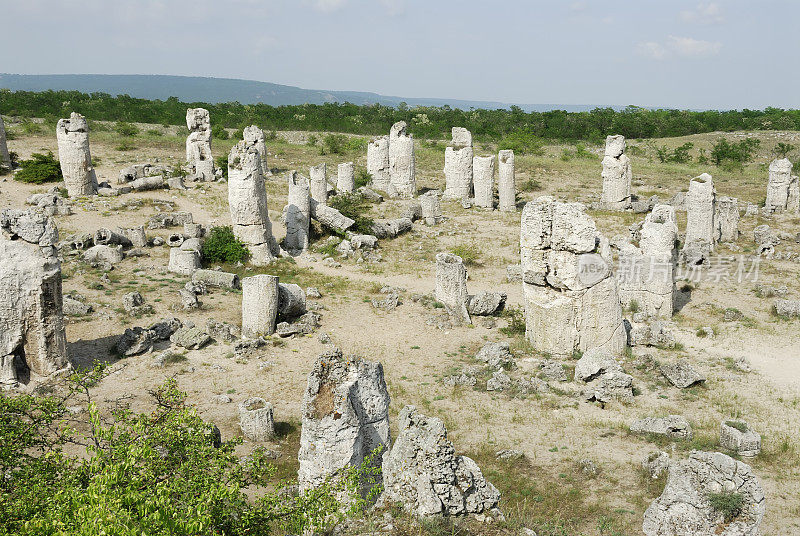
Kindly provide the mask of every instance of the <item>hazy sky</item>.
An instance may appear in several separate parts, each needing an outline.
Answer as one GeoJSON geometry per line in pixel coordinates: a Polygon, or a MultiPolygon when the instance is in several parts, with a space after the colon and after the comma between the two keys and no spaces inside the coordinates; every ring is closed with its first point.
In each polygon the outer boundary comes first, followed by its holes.
{"type": "Polygon", "coordinates": [[[31,74],[80,73],[113,74],[169,74],[243,78],[317,89],[370,91],[407,97],[436,97],[526,103],[601,104],[709,108],[800,107],[800,0],[723,0],[707,2],[672,0],[563,1],[477,0],[0,0],[3,21],[0,72],[31,74]]]}

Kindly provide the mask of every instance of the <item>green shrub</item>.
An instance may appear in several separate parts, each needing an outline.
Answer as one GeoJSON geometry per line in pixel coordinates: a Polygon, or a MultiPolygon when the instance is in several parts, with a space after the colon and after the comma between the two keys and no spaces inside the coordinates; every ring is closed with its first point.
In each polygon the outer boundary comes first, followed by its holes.
{"type": "Polygon", "coordinates": [[[312,135],[309,135],[306,144],[309,146],[316,146],[316,145],[319,140],[318,136],[314,134],[310,134],[312,135]]]}
{"type": "Polygon", "coordinates": [[[215,166],[223,171],[223,177],[228,178],[228,161],[229,157],[228,154],[215,158],[215,166]]]}
{"type": "Polygon", "coordinates": [[[543,140],[530,131],[526,130],[517,130],[502,138],[498,143],[499,148],[504,149],[511,149],[518,155],[544,155],[543,140]]]}
{"type": "Polygon", "coordinates": [[[741,493],[726,491],[716,493],[709,493],[708,498],[709,502],[714,510],[722,514],[726,523],[730,522],[740,515],[744,501],[741,493]]]}
{"type": "Polygon", "coordinates": [[[348,142],[346,137],[342,134],[327,134],[323,139],[323,145],[321,149],[321,154],[341,154],[346,151],[348,142]]]}
{"type": "Polygon", "coordinates": [[[369,142],[367,138],[353,137],[349,137],[346,142],[346,149],[349,151],[358,152],[365,151],[369,142]]]}
{"type": "Polygon", "coordinates": [[[500,329],[501,332],[508,336],[525,335],[526,327],[524,315],[524,309],[520,306],[514,306],[512,307],[506,307],[500,315],[508,319],[508,325],[500,329]]]}
{"type": "Polygon", "coordinates": [[[228,132],[223,126],[219,125],[215,125],[212,129],[212,138],[220,140],[226,140],[230,138],[230,136],[228,132]]]}
{"type": "Polygon", "coordinates": [[[127,137],[131,137],[136,136],[139,132],[139,128],[135,125],[130,123],[124,122],[117,122],[115,126],[115,131],[122,136],[127,137]]]}
{"type": "Polygon", "coordinates": [[[158,137],[163,136],[163,132],[161,130],[157,129],[147,129],[146,134],[151,136],[158,137]]]}
{"type": "Polygon", "coordinates": [[[373,219],[365,215],[371,210],[371,204],[357,192],[339,194],[329,199],[328,204],[355,222],[351,229],[353,232],[364,234],[372,234],[372,228],[374,224],[373,219]]]}
{"type": "Polygon", "coordinates": [[[228,263],[245,262],[250,258],[250,253],[246,246],[234,236],[231,226],[214,227],[204,242],[202,248],[202,254],[203,260],[207,263],[219,262],[224,263],[228,263]]]}
{"type": "Polygon", "coordinates": [[[738,142],[732,143],[724,138],[720,138],[713,147],[711,153],[711,160],[715,165],[720,166],[725,162],[733,162],[741,165],[751,161],[760,145],[760,140],[755,138],[747,138],[738,142]]]}
{"type": "Polygon", "coordinates": [[[265,140],[268,141],[273,141],[277,139],[278,138],[277,133],[274,129],[269,131],[265,132],[265,140]]]}
{"type": "Polygon", "coordinates": [[[779,142],[773,149],[773,154],[778,158],[785,158],[792,152],[796,149],[796,146],[788,143],[783,142],[779,142]]]}
{"type": "Polygon", "coordinates": [[[451,249],[451,253],[462,258],[463,261],[466,266],[472,266],[477,265],[481,253],[477,245],[473,244],[468,245],[460,244],[451,249]]]}
{"type": "Polygon", "coordinates": [[[356,174],[355,179],[355,187],[359,188],[367,186],[373,179],[372,174],[365,169],[359,169],[356,174]]]}
{"type": "Polygon", "coordinates": [[[129,151],[135,149],[136,147],[135,145],[124,139],[121,143],[116,146],[115,145],[115,150],[120,151],[129,151]]]}
{"type": "Polygon", "coordinates": [[[520,190],[524,192],[530,192],[542,190],[542,186],[540,182],[533,178],[529,178],[527,181],[523,182],[520,186],[520,190]]]}
{"type": "Polygon", "coordinates": [[[57,182],[63,180],[62,174],[59,161],[54,156],[50,150],[47,154],[33,153],[30,160],[23,160],[19,162],[20,170],[14,175],[14,179],[22,182],[29,183],[40,184],[50,182],[57,182]]]}
{"type": "Polygon", "coordinates": [[[672,163],[688,163],[692,161],[692,158],[689,152],[694,146],[690,141],[670,151],[666,146],[663,146],[657,150],[657,156],[660,162],[665,163],[669,162],[672,163]]]}

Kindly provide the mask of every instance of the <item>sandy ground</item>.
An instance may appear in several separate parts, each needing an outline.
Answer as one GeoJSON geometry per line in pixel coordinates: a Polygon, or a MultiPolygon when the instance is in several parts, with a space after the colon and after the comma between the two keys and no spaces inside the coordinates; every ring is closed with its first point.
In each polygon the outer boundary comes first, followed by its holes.
{"type": "MultiPolygon", "coordinates": [[[[323,266],[317,253],[297,258],[296,283],[321,287],[322,328],[343,351],[383,362],[392,398],[392,416],[408,403],[443,419],[459,452],[512,448],[522,450],[537,470],[546,488],[564,485],[562,474],[576,474],[577,459],[592,458],[602,470],[591,482],[584,500],[613,515],[624,534],[637,533],[644,510],[655,495],[643,488],[639,474],[640,460],[659,446],[625,432],[632,420],[648,415],[683,414],[694,424],[696,437],[715,442],[721,420],[741,416],[763,436],[764,452],[751,462],[769,498],[762,533],[786,536],[800,532],[800,320],[779,320],[769,313],[774,298],[757,298],[753,282],[701,282],[673,321],[681,349],[636,348],[624,362],[640,393],[630,405],[610,404],[604,409],[569,395],[580,387],[569,381],[552,393],[512,399],[508,394],[444,387],[440,378],[475,361],[471,358],[485,341],[512,340],[522,370],[535,354],[499,331],[507,320],[499,317],[496,329],[477,324],[443,331],[425,321],[439,312],[412,301],[410,295],[434,291],[434,254],[461,245],[474,246],[480,253],[478,266],[469,267],[469,291],[498,290],[508,293],[508,307],[522,305],[520,284],[506,282],[506,265],[518,262],[519,215],[464,209],[454,204],[442,205],[447,222],[433,228],[417,224],[411,234],[380,244],[384,262],[366,266],[344,260],[341,269],[323,266]],[[662,363],[684,356],[709,377],[706,386],[683,391],[667,385],[642,357],[647,355],[662,363]],[[404,289],[401,306],[390,312],[375,310],[368,301],[383,283],[404,289]],[[732,306],[744,313],[745,321],[724,322],[721,311],[732,306]],[[730,365],[740,355],[749,359],[754,372],[744,374],[730,365]],[[698,337],[698,328],[709,326],[716,333],[711,337],[698,337]]],[[[76,366],[100,360],[115,362],[115,373],[95,388],[95,397],[109,407],[122,403],[134,409],[148,408],[147,391],[173,375],[205,418],[217,424],[226,438],[239,434],[236,404],[250,396],[262,396],[274,404],[276,420],[293,424],[295,432],[272,446],[282,451],[282,464],[294,464],[302,395],[314,358],[325,348],[315,335],[291,339],[234,360],[229,345],[220,342],[184,355],[187,360],[160,368],[151,368],[152,354],[115,361],[109,350],[126,326],[146,325],[169,314],[204,326],[206,318],[240,324],[240,293],[215,290],[202,298],[204,308],[190,313],[179,310],[178,290],[187,279],[166,272],[168,249],[149,248],[149,257],[126,259],[111,272],[112,284],[96,289],[101,273],[69,257],[64,264],[64,293],[77,292],[96,307],[91,316],[68,321],[69,352],[76,366]],[[122,293],[139,290],[156,311],[150,318],[129,318],[119,309],[122,293]],[[212,396],[228,392],[234,403],[213,404],[212,396]]],[[[161,191],[80,202],[74,208],[75,214],[57,218],[62,237],[79,230],[144,224],[160,201],[170,201],[202,223],[228,224],[226,184],[200,184],[185,192],[161,191]],[[132,198],[154,202],[130,207],[132,198]]],[[[547,192],[568,199],[591,200],[600,189],[600,161],[561,162],[557,146],[537,160],[521,160],[518,181],[536,177],[542,189],[520,195],[524,201],[547,192]]],[[[99,136],[92,143],[93,156],[99,156],[98,175],[113,183],[121,166],[144,161],[179,162],[181,144],[148,142],[144,148],[125,152],[114,150],[115,141],[99,136]]],[[[312,148],[281,142],[270,146],[270,165],[277,169],[304,168],[323,159],[332,163],[352,159],[363,166],[365,154],[320,157],[312,148]]],[[[657,176],[659,166],[632,158],[641,192],[659,188],[664,199],[687,185],[695,170],[666,170],[664,182],[641,175],[657,176]]],[[[763,259],[759,282],[790,287],[790,297],[800,298],[800,269],[795,261],[763,259]]],[[[422,186],[443,187],[442,152],[420,151],[418,173],[422,186]]],[[[21,207],[29,194],[48,188],[18,183],[7,178],[0,185],[0,207],[21,207]]],[[[284,235],[279,218],[287,194],[282,175],[278,174],[268,180],[270,214],[277,236],[284,235]]],[[[8,143],[23,158],[43,149],[56,150],[55,139],[43,135],[18,137],[8,143]]],[[[725,179],[753,201],[763,198],[767,173],[763,173],[756,191],[748,186],[758,169],[725,179]]],[[[597,225],[609,236],[623,231],[637,216],[596,213],[597,225]]],[[[752,250],[752,228],[762,222],[744,219],[739,247],[752,250]]],[[[797,218],[786,216],[768,223],[793,235],[800,230],[797,218]]],[[[404,203],[391,201],[375,208],[376,216],[399,213],[404,203]]],[[[585,534],[601,534],[597,519],[586,519],[581,526],[585,534]]],[[[800,251],[795,241],[782,241],[778,252],[800,251]]],[[[665,448],[682,457],[687,447],[674,445],[665,448]]],[[[717,185],[718,195],[726,195],[726,183],[717,185]]],[[[214,148],[220,155],[231,143],[214,148]]],[[[165,237],[169,230],[149,231],[165,237]]],[[[242,453],[254,445],[245,441],[242,453]]]]}

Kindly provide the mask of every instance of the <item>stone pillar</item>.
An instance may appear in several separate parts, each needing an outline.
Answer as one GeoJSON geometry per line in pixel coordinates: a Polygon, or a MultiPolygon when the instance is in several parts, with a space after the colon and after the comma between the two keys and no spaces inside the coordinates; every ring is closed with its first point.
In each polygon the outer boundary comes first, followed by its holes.
{"type": "Polygon", "coordinates": [[[186,141],[186,154],[187,162],[196,179],[200,181],[214,181],[214,166],[211,148],[211,137],[210,116],[208,110],[201,108],[187,108],[186,121],[190,133],[186,141]]]}
{"type": "Polygon", "coordinates": [[[547,195],[526,204],[522,214],[520,239],[526,326],[526,336],[536,350],[560,356],[568,356],[596,348],[618,356],[624,351],[626,337],[616,279],[612,276],[608,241],[597,231],[594,221],[586,214],[584,205],[577,203],[560,203],[547,195]]]}
{"type": "Polygon", "coordinates": [[[294,254],[306,251],[309,245],[310,205],[309,183],[306,178],[298,175],[296,171],[292,171],[289,176],[288,183],[288,194],[287,205],[284,210],[284,220],[286,227],[286,236],[284,242],[284,249],[294,254]]]}
{"type": "Polygon", "coordinates": [[[57,136],[59,160],[66,188],[70,197],[95,195],[97,191],[97,181],[95,171],[92,165],[89,144],[88,124],[82,115],[72,112],[69,119],[59,119],[57,126],[57,136]]]}
{"type": "Polygon", "coordinates": [[[442,221],[441,207],[438,193],[434,191],[432,192],[427,192],[419,197],[421,212],[421,218],[425,223],[427,225],[436,225],[442,221]]]}
{"type": "Polygon", "coordinates": [[[407,124],[403,120],[396,123],[391,127],[389,141],[389,166],[390,184],[389,195],[393,197],[410,198],[416,196],[415,161],[413,137],[407,131],[407,124]]]}
{"type": "Polygon", "coordinates": [[[11,169],[11,164],[10,155],[8,150],[7,145],[6,133],[2,116],[0,116],[0,168],[11,169]]]}
{"type": "Polygon", "coordinates": [[[516,194],[514,154],[513,150],[500,150],[498,156],[498,164],[499,172],[498,183],[499,211],[516,212],[516,194]]]}
{"type": "Polygon", "coordinates": [[[179,247],[171,247],[169,258],[168,271],[187,276],[191,276],[195,270],[201,268],[201,257],[199,252],[194,249],[182,249],[179,247]]]}
{"type": "MultiPolygon", "coordinates": [[[[769,167],[769,178],[765,206],[765,211],[769,213],[782,212],[786,210],[789,202],[790,189],[793,181],[792,172],[793,165],[787,158],[782,159],[776,159],[772,161],[769,167]]],[[[794,181],[796,186],[796,178],[794,181]]]]}
{"type": "Polygon", "coordinates": [[[326,162],[318,165],[310,167],[309,173],[310,189],[311,198],[322,204],[327,204],[328,193],[327,170],[326,162]]]}
{"type": "Polygon", "coordinates": [[[711,174],[704,173],[690,181],[689,190],[686,197],[687,211],[687,221],[684,246],[681,252],[681,261],[689,264],[700,264],[707,263],[715,245],[716,231],[716,194],[711,174]]]}
{"type": "Polygon", "coordinates": [[[274,437],[275,433],[274,425],[273,406],[261,397],[251,397],[242,402],[238,405],[239,423],[241,429],[245,437],[253,441],[267,441],[274,437]]]}
{"type": "Polygon", "coordinates": [[[612,210],[618,210],[628,208],[631,202],[631,186],[632,172],[629,158],[624,154],[625,148],[625,138],[620,135],[606,137],[605,153],[602,162],[603,169],[602,174],[603,181],[602,202],[605,208],[612,210]]]}
{"type": "MultiPolygon", "coordinates": [[[[383,458],[391,444],[388,412],[390,400],[381,364],[352,356],[343,357],[341,350],[333,349],[317,357],[309,376],[302,406],[302,424],[300,441],[298,481],[300,492],[319,486],[330,478],[336,479],[348,467],[359,467],[370,455],[381,449],[372,459],[371,467],[379,469],[383,458]]],[[[374,484],[363,480],[360,489],[362,496],[366,496],[374,484]]],[[[382,480],[378,475],[377,484],[382,480]]],[[[340,497],[346,501],[350,497],[340,497]]]]}
{"type": "Polygon", "coordinates": [[[242,336],[248,338],[256,338],[263,335],[272,335],[275,331],[276,321],[279,302],[278,277],[264,274],[244,278],[241,280],[242,292],[242,336]]]}
{"type": "Polygon", "coordinates": [[[483,208],[493,209],[493,192],[494,182],[495,160],[495,156],[489,156],[485,157],[473,157],[473,173],[475,200],[475,206],[483,208]]]}
{"type": "Polygon", "coordinates": [[[352,193],[355,189],[354,162],[347,162],[338,164],[337,188],[336,189],[337,193],[352,193]]]}
{"type": "Polygon", "coordinates": [[[367,171],[372,175],[372,187],[383,192],[388,192],[390,188],[389,163],[389,136],[382,136],[373,140],[368,144],[367,153],[367,171]]]}
{"type": "Polygon", "coordinates": [[[279,255],[277,243],[272,233],[271,221],[268,214],[267,195],[261,164],[260,155],[256,147],[247,145],[245,141],[240,141],[231,150],[228,160],[228,192],[229,206],[234,235],[247,246],[251,254],[251,263],[257,266],[267,265],[279,255]]]}
{"type": "Polygon", "coordinates": [[[435,299],[443,304],[451,318],[456,322],[470,324],[471,320],[467,308],[469,298],[467,289],[466,280],[467,273],[461,257],[448,253],[438,253],[436,257],[436,276],[435,299]]]}
{"type": "Polygon", "coordinates": [[[716,241],[721,242],[735,242],[739,236],[739,220],[740,216],[738,202],[738,198],[726,197],[724,196],[717,199],[716,208],[716,241]]]}
{"type": "Polygon", "coordinates": [[[473,159],[474,153],[471,134],[466,128],[458,127],[452,127],[452,145],[445,149],[445,163],[444,170],[446,185],[442,198],[453,200],[466,200],[472,197],[473,181],[473,159]]]}
{"type": "Polygon", "coordinates": [[[243,140],[248,147],[254,147],[257,151],[259,155],[261,171],[264,177],[271,175],[271,174],[267,161],[267,150],[265,140],[265,136],[262,129],[254,125],[252,125],[243,129],[243,140]]]}
{"type": "Polygon", "coordinates": [[[0,383],[16,385],[20,373],[28,369],[38,374],[47,375],[68,366],[62,306],[62,287],[61,268],[57,253],[58,231],[52,219],[33,210],[27,211],[4,209],[0,215],[0,327],[0,369],[0,383]]]}

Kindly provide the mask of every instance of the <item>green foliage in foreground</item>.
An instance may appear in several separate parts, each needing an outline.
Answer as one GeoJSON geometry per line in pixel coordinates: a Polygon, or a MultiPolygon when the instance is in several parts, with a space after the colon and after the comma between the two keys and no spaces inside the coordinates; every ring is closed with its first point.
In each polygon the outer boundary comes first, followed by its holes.
{"type": "Polygon", "coordinates": [[[350,230],[357,233],[364,234],[372,234],[372,228],[374,223],[373,219],[365,215],[370,211],[371,207],[370,203],[363,198],[359,193],[342,193],[330,198],[328,204],[355,222],[350,230]]]}
{"type": "Polygon", "coordinates": [[[204,242],[202,248],[202,254],[203,260],[207,263],[219,262],[222,263],[229,263],[244,262],[249,259],[250,253],[246,245],[236,238],[230,226],[214,227],[204,242]]]}
{"type": "Polygon", "coordinates": [[[186,404],[186,394],[178,390],[175,379],[169,379],[152,393],[156,408],[148,414],[117,409],[110,418],[104,417],[89,397],[89,386],[104,374],[100,368],[84,376],[74,375],[66,394],[41,397],[25,394],[12,397],[0,392],[0,513],[0,535],[51,535],[94,536],[101,534],[124,536],[264,535],[290,533],[298,534],[310,529],[325,530],[349,515],[356,515],[380,489],[363,499],[358,495],[361,483],[375,481],[375,469],[357,468],[304,494],[285,493],[287,482],[274,482],[275,467],[268,463],[263,451],[256,450],[246,463],[240,463],[233,450],[242,440],[220,441],[218,429],[200,418],[194,408],[186,404]],[[66,407],[80,394],[87,403],[91,429],[83,436],[69,426],[72,418],[66,407]],[[84,445],[88,457],[67,456],[63,449],[68,444],[84,445]],[[257,490],[259,498],[251,501],[243,490],[257,490]],[[346,509],[336,497],[349,497],[346,509]]]}
{"type": "Polygon", "coordinates": [[[14,179],[22,182],[40,184],[50,182],[57,182],[63,180],[62,174],[59,161],[55,158],[52,152],[48,152],[47,154],[33,153],[30,160],[23,160],[19,162],[20,170],[14,175],[14,179]]]}

